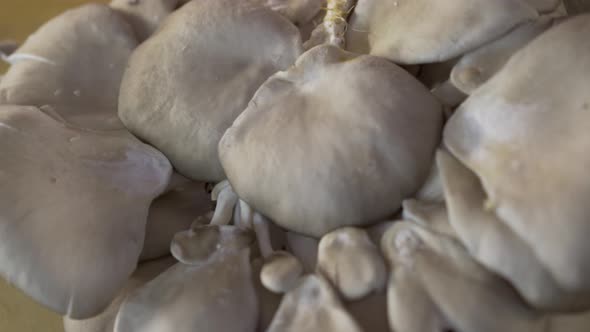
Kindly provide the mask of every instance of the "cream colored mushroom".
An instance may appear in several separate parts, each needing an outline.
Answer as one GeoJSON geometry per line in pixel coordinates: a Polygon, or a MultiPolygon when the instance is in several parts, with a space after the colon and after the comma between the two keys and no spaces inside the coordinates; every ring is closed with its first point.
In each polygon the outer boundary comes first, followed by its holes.
{"type": "MultiPolygon", "coordinates": [[[[228,226],[208,226],[207,230],[214,228],[220,229],[218,240],[208,255],[202,255],[201,248],[184,246],[189,250],[183,252],[183,262],[192,257],[203,256],[200,260],[188,264],[178,263],[151,281],[128,296],[122,305],[116,319],[114,332],[189,332],[200,331],[233,332],[238,331],[255,332],[258,321],[258,303],[252,279],[249,243],[243,241],[248,234],[236,229],[226,232],[228,226]]],[[[202,229],[196,231],[196,236],[192,239],[196,242],[201,241],[202,229]]]]}
{"type": "Polygon", "coordinates": [[[163,155],[154,149],[123,133],[93,132],[65,127],[35,107],[15,106],[0,106],[0,259],[0,275],[39,302],[61,314],[77,319],[92,317],[105,309],[135,269],[142,248],[149,205],[166,188],[171,172],[170,164],[163,155]]]}
{"type": "Polygon", "coordinates": [[[301,42],[299,32],[293,24],[279,14],[253,0],[236,1],[232,0],[200,0],[189,2],[169,16],[155,34],[136,49],[131,58],[123,79],[119,101],[119,115],[127,127],[135,134],[155,146],[165,154],[180,173],[195,180],[216,182],[225,179],[218,157],[217,145],[224,132],[244,109],[258,87],[271,75],[292,65],[301,52],[301,42]]]}
{"type": "Polygon", "coordinates": [[[150,37],[154,31],[158,28],[164,19],[185,1],[175,0],[112,0],[109,6],[121,13],[133,28],[139,41],[143,41],[150,37]]]}
{"type": "Polygon", "coordinates": [[[385,264],[377,248],[371,241],[366,232],[360,228],[347,227],[338,229],[323,236],[319,243],[317,271],[328,279],[345,299],[351,301],[358,300],[370,294],[384,289],[387,274],[385,264]]]}
{"type": "Polygon", "coordinates": [[[361,332],[362,330],[346,310],[341,303],[328,281],[318,275],[309,275],[301,279],[299,285],[284,296],[279,308],[267,332],[297,332],[301,331],[314,332],[336,331],[343,332],[361,332]]]}
{"type": "Polygon", "coordinates": [[[130,54],[138,43],[132,30],[122,17],[107,6],[96,4],[90,4],[67,11],[47,22],[28,38],[25,43],[8,58],[12,65],[0,83],[0,104],[30,105],[39,107],[54,117],[68,124],[91,129],[120,129],[124,128],[117,116],[117,103],[121,79],[130,54]]]}
{"type": "Polygon", "coordinates": [[[444,1],[422,0],[359,0],[350,18],[350,24],[346,32],[347,49],[352,52],[376,55],[387,58],[397,63],[410,64],[439,62],[453,58],[502,36],[519,24],[538,16],[537,12],[524,1],[504,0],[448,0],[444,1]]]}
{"type": "Polygon", "coordinates": [[[285,293],[294,288],[303,273],[303,267],[301,262],[296,257],[289,253],[284,251],[273,252],[269,257],[266,258],[260,273],[260,277],[262,284],[269,290],[275,293],[285,293]]]}
{"type": "Polygon", "coordinates": [[[451,74],[451,80],[454,85],[466,94],[470,94],[476,89],[488,80],[506,64],[511,56],[517,51],[553,25],[554,21],[553,18],[543,17],[539,19],[524,23],[517,27],[507,34],[500,38],[464,55],[461,59],[455,66],[451,74]]]}
{"type": "Polygon", "coordinates": [[[371,56],[359,56],[330,45],[321,45],[310,50],[300,57],[295,66],[287,71],[275,74],[260,87],[248,107],[225,133],[219,145],[220,159],[233,189],[241,199],[285,229],[306,235],[318,237],[338,227],[368,225],[386,219],[399,209],[401,201],[417,191],[426,178],[439,137],[442,120],[441,106],[428,90],[401,68],[384,59],[371,56]],[[420,132],[420,140],[416,140],[416,132],[420,132]]]}
{"type": "Polygon", "coordinates": [[[590,25],[590,15],[580,15],[569,19],[545,32],[515,54],[499,72],[470,96],[448,122],[444,134],[444,144],[465,166],[446,157],[448,178],[444,182],[451,224],[473,255],[489,268],[511,281],[527,301],[538,308],[567,310],[590,308],[590,259],[586,235],[590,232],[588,201],[590,186],[584,179],[590,162],[585,152],[590,148],[590,135],[585,125],[590,119],[590,99],[588,95],[590,71],[590,25]]]}
{"type": "MultiPolygon", "coordinates": [[[[170,244],[175,234],[190,228],[191,224],[197,219],[213,209],[209,196],[205,191],[203,182],[192,182],[177,184],[169,191],[156,199],[150,207],[147,222],[144,245],[140,258],[140,260],[146,260],[158,258],[170,254],[170,244]]],[[[205,224],[210,222],[203,217],[201,224],[205,224]]]]}
{"type": "Polygon", "coordinates": [[[74,320],[64,316],[63,320],[65,332],[113,332],[115,320],[121,304],[128,294],[132,293],[136,289],[142,286],[176,263],[174,258],[169,256],[156,260],[147,262],[140,264],[131,277],[120,291],[117,296],[103,312],[96,316],[85,320],[74,320]]]}

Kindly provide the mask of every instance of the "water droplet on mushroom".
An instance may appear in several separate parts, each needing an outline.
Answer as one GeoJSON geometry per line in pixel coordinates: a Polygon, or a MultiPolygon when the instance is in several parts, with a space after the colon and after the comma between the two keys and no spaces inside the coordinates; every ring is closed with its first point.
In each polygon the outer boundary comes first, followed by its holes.
{"type": "Polygon", "coordinates": [[[76,97],[80,97],[81,93],[80,90],[76,90],[74,91],[73,92],[73,93],[76,97]]]}

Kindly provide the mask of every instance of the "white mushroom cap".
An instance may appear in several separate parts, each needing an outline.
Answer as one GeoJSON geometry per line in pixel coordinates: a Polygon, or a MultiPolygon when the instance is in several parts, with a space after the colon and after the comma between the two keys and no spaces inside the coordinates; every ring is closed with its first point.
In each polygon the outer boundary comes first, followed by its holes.
{"type": "Polygon", "coordinates": [[[65,332],[113,332],[115,320],[120,307],[126,296],[145,284],[177,262],[173,257],[168,256],[160,259],[147,262],[140,264],[131,277],[120,291],[117,296],[105,310],[95,317],[83,320],[76,320],[66,317],[63,318],[65,332]]]}
{"type": "Polygon", "coordinates": [[[189,332],[200,331],[233,332],[237,331],[255,332],[258,321],[258,304],[253,283],[249,254],[249,247],[235,250],[218,250],[207,261],[194,265],[177,264],[128,296],[122,305],[116,320],[114,332],[189,332]]]}
{"type": "Polygon", "coordinates": [[[124,128],[117,116],[117,106],[121,79],[130,54],[137,45],[137,40],[132,30],[122,17],[108,6],[96,4],[89,4],[65,12],[47,22],[31,35],[21,47],[9,57],[13,64],[0,83],[0,104],[32,105],[48,111],[53,110],[53,116],[69,124],[92,129],[120,129],[124,128]]]}
{"type": "MultiPolygon", "coordinates": [[[[590,257],[587,253],[590,247],[585,234],[590,234],[589,211],[590,187],[585,179],[590,161],[586,152],[590,147],[590,134],[586,125],[590,119],[590,100],[588,96],[590,69],[590,43],[590,15],[580,15],[569,19],[549,29],[516,53],[500,71],[471,95],[454,114],[445,127],[444,143],[452,153],[481,179],[483,191],[477,198],[469,197],[474,189],[458,191],[458,202],[465,200],[465,212],[485,214],[478,209],[476,200],[485,201],[492,218],[482,219],[496,226],[482,228],[491,234],[483,236],[481,230],[461,237],[464,242],[497,241],[503,245],[491,245],[486,254],[503,259],[487,264],[493,270],[503,270],[502,266],[509,265],[519,271],[532,262],[538,262],[539,268],[547,272],[546,281],[531,281],[506,271],[502,275],[513,283],[531,304],[544,309],[584,309],[590,307],[590,257]],[[509,247],[507,237],[527,252],[526,260],[520,262],[520,254],[499,255],[509,247]],[[494,232],[501,232],[503,238],[491,237],[494,232]]],[[[482,224],[469,220],[469,228],[474,229],[482,224]]],[[[459,234],[458,226],[451,216],[451,223],[459,234]]]]}
{"type": "Polygon", "coordinates": [[[303,267],[300,261],[294,256],[288,252],[284,251],[276,251],[271,254],[271,256],[265,259],[265,263],[261,269],[260,278],[263,285],[269,290],[275,293],[285,293],[292,289],[297,283],[303,272],[303,267]]]}
{"type": "Polygon", "coordinates": [[[342,305],[336,294],[327,280],[318,275],[309,275],[302,278],[298,286],[285,295],[280,305],[279,309],[267,331],[268,332],[298,332],[302,331],[311,332],[360,332],[362,331],[358,325],[342,305]]]}
{"type": "Polygon", "coordinates": [[[280,14],[260,4],[258,0],[200,0],[187,3],[168,17],[157,32],[134,51],[123,79],[119,101],[119,115],[127,127],[135,134],[156,147],[168,157],[177,171],[192,179],[202,181],[220,181],[226,178],[219,162],[217,145],[224,132],[245,108],[256,90],[269,76],[292,65],[301,52],[302,47],[299,32],[295,26],[280,14]]]}
{"type": "Polygon", "coordinates": [[[318,255],[318,271],[330,281],[344,298],[351,301],[360,299],[369,294],[384,289],[387,273],[384,261],[379,251],[364,230],[350,227],[345,227],[326,234],[320,241],[318,255]]]}
{"type": "Polygon", "coordinates": [[[180,5],[181,0],[112,0],[110,4],[111,7],[121,13],[133,28],[139,41],[143,41],[149,37],[159,26],[164,19],[180,5]]]}
{"type": "Polygon", "coordinates": [[[144,246],[140,258],[142,260],[147,260],[161,257],[170,254],[170,244],[175,234],[182,231],[189,229],[192,223],[199,217],[212,210],[212,203],[209,196],[205,190],[203,182],[189,182],[182,184],[178,184],[171,190],[156,199],[150,207],[148,216],[144,246]]]}
{"type": "Polygon", "coordinates": [[[252,276],[259,306],[258,326],[256,331],[266,331],[268,327],[271,323],[278,309],[283,296],[283,294],[278,294],[270,291],[262,284],[260,276],[262,268],[264,267],[264,259],[260,258],[257,258],[252,261],[252,276]]]}
{"type": "Polygon", "coordinates": [[[538,16],[537,12],[524,1],[504,0],[447,0],[443,1],[421,0],[359,0],[350,19],[350,24],[347,30],[347,50],[359,53],[367,53],[387,58],[398,63],[409,64],[438,62],[450,59],[495,39],[509,31],[520,23],[538,16]]]}
{"type": "Polygon", "coordinates": [[[513,54],[547,29],[551,27],[553,23],[553,19],[545,17],[540,18],[540,19],[524,23],[500,38],[464,55],[461,59],[455,66],[451,74],[452,84],[465,93],[470,94],[476,89],[488,80],[505,65],[513,54]]]}
{"type": "Polygon", "coordinates": [[[0,106],[0,275],[38,301],[61,314],[77,319],[90,317],[105,309],[134,270],[142,247],[149,204],[166,188],[171,172],[171,166],[164,156],[154,149],[123,133],[85,131],[66,127],[34,107],[14,106],[0,106]]]}
{"type": "Polygon", "coordinates": [[[260,87],[248,107],[225,133],[219,145],[220,160],[235,192],[255,209],[285,229],[307,235],[318,237],[339,227],[355,225],[369,225],[388,218],[398,210],[402,200],[415,193],[426,178],[432,161],[434,151],[439,142],[442,119],[441,105],[423,85],[401,68],[384,59],[371,56],[359,56],[329,45],[322,45],[312,49],[299,58],[295,66],[270,78],[260,87]]]}

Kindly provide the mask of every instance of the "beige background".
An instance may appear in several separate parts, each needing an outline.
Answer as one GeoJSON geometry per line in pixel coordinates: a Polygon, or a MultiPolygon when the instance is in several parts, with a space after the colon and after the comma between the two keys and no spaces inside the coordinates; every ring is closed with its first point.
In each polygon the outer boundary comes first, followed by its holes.
{"type": "MultiPolygon", "coordinates": [[[[107,3],[107,0],[90,1],[86,0],[0,0],[0,40],[10,39],[21,42],[41,24],[65,10],[83,3],[94,2],[107,3]]],[[[61,317],[37,304],[18,290],[9,285],[0,278],[0,331],[5,332],[63,332],[63,327],[61,317]]],[[[4,72],[7,67],[0,63],[0,72],[4,72]]]]}

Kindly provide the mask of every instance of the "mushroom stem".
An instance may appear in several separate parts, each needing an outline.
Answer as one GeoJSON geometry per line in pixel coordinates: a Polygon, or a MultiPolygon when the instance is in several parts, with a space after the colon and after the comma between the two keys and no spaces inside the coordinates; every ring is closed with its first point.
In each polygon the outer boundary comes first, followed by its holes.
{"type": "Polygon", "coordinates": [[[345,35],[347,27],[347,18],[356,3],[357,0],[327,0],[326,14],[322,24],[317,27],[312,33],[311,38],[303,45],[306,50],[318,45],[325,44],[331,44],[344,49],[345,43],[345,35]]]}
{"type": "Polygon", "coordinates": [[[225,180],[216,185],[212,193],[212,199],[217,202],[214,214],[210,224],[215,225],[228,225],[231,221],[234,208],[238,200],[238,197],[233,190],[233,189],[227,180],[225,180]]]}
{"type": "Polygon", "coordinates": [[[253,228],[253,221],[254,213],[252,208],[247,203],[240,199],[239,202],[239,213],[240,215],[239,222],[238,226],[245,228],[253,228]]]}
{"type": "Polygon", "coordinates": [[[273,252],[270,237],[269,227],[269,223],[268,219],[259,213],[254,213],[253,218],[253,226],[257,239],[261,255],[265,259],[269,258],[273,252]]]}

